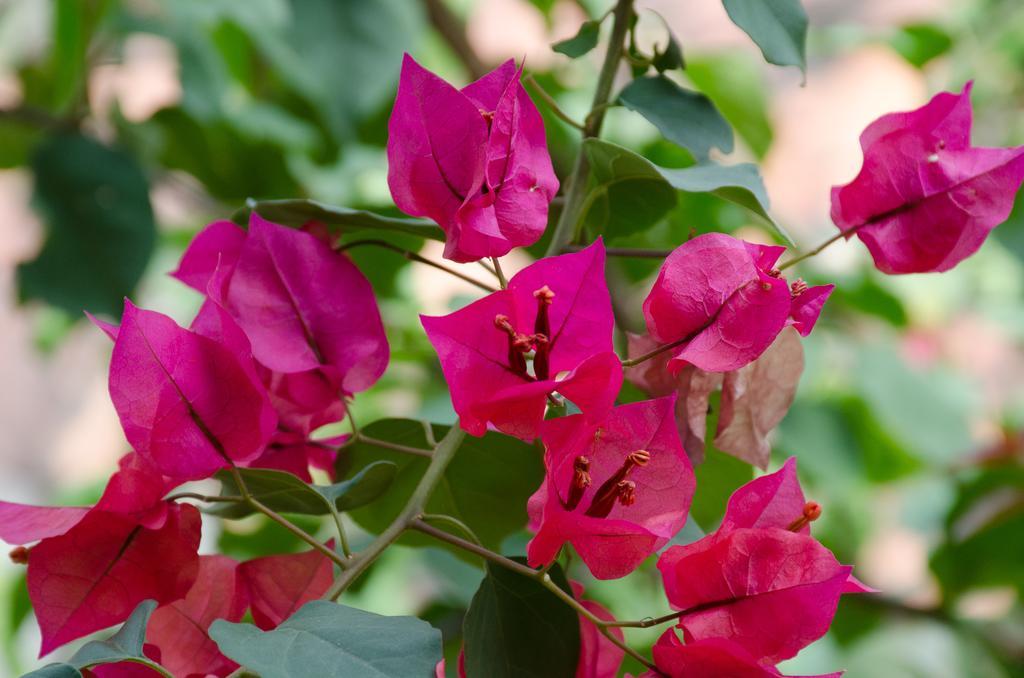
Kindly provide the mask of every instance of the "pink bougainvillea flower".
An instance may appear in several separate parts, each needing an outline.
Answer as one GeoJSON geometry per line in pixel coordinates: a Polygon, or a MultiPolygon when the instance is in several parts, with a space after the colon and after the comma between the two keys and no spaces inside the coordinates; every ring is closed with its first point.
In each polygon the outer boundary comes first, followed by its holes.
{"type": "Polygon", "coordinates": [[[495,292],[456,312],[442,317],[420,316],[426,332],[438,355],[462,428],[472,435],[484,435],[488,422],[501,431],[530,441],[537,436],[549,394],[557,391],[577,404],[584,413],[598,418],[611,407],[623,381],[620,362],[612,350],[613,319],[609,294],[604,279],[605,248],[600,240],[581,252],[546,258],[526,267],[510,280],[508,289],[495,292]]]}
{"type": "Polygon", "coordinates": [[[276,426],[276,417],[265,391],[254,379],[253,369],[228,345],[180,327],[171,319],[159,313],[139,309],[126,300],[124,315],[112,353],[109,381],[110,394],[128,440],[139,454],[166,476],[179,479],[203,479],[232,461],[239,462],[255,457],[262,451],[276,426]]]}
{"type": "Polygon", "coordinates": [[[406,213],[435,220],[447,234],[444,257],[461,262],[501,256],[515,247],[533,245],[546,229],[549,204],[559,186],[548,155],[542,118],[519,82],[520,72],[511,60],[459,91],[405,55],[396,100],[389,123],[388,154],[389,168],[388,181],[395,204],[406,213]]]}
{"type": "Polygon", "coordinates": [[[722,525],[716,532],[690,545],[671,547],[662,554],[658,563],[669,602],[675,609],[683,611],[679,622],[687,641],[724,637],[739,644],[762,664],[771,665],[790,657],[828,631],[841,594],[871,591],[851,576],[852,568],[841,565],[829,551],[810,536],[810,524],[821,514],[821,506],[805,499],[796,474],[795,459],[789,459],[780,471],[758,478],[738,489],[730,499],[722,525]]]}
{"type": "Polygon", "coordinates": [[[173,676],[224,676],[237,668],[236,664],[221,654],[216,643],[208,636],[207,631],[212,622],[220,618],[234,623],[241,620],[248,605],[247,591],[238,573],[238,562],[221,555],[200,556],[196,580],[184,598],[159,607],[153,614],[147,627],[147,640],[160,648],[160,662],[173,676]]]}
{"type": "MultiPolygon", "coordinates": [[[[703,678],[779,678],[783,676],[774,666],[763,666],[739,644],[724,638],[714,638],[682,643],[673,629],[669,629],[659,639],[651,650],[658,672],[653,671],[643,674],[642,678],[689,678],[696,676],[703,678]]],[[[842,671],[829,674],[807,678],[840,678],[842,671]]]]}
{"type": "Polygon", "coordinates": [[[195,581],[199,562],[197,553],[200,537],[200,515],[194,507],[187,505],[169,506],[163,525],[158,529],[150,529],[125,515],[103,511],[92,511],[62,535],[44,539],[28,552],[28,590],[42,635],[41,656],[67,642],[125,620],[139,603],[150,597],[162,605],[185,596],[195,581]]]}
{"type": "Polygon", "coordinates": [[[686,520],[695,485],[692,468],[680,442],[673,417],[674,398],[668,397],[615,407],[605,418],[590,423],[582,414],[544,421],[541,437],[545,445],[546,479],[528,502],[531,529],[537,532],[526,548],[529,562],[533,567],[550,564],[566,541],[571,543],[597,579],[611,579],[625,576],[656,550],[662,547],[682,528],[686,520]]]}
{"type": "Polygon", "coordinates": [[[889,274],[947,271],[978,250],[991,230],[1007,219],[1024,176],[1024,146],[1012,148],[972,147],[970,141],[972,118],[969,82],[959,94],[943,92],[915,111],[884,115],[866,128],[859,139],[865,160],[859,174],[851,183],[832,188],[832,220],[849,237],[855,233],[868,248],[878,269],[889,274]]]}
{"type": "Polygon", "coordinates": [[[279,431],[272,439],[266,450],[257,458],[247,463],[247,467],[274,469],[286,471],[309,483],[313,481],[310,469],[316,469],[325,472],[333,481],[335,474],[335,463],[339,449],[349,439],[349,435],[336,436],[331,438],[313,439],[285,431],[279,431]]]}
{"type": "MultiPolygon", "coordinates": [[[[771,451],[769,435],[783,418],[793,401],[804,365],[803,348],[796,329],[785,328],[757,360],[737,370],[724,373],[706,372],[693,365],[685,366],[674,374],[668,368],[670,357],[668,352],[660,354],[626,371],[626,378],[649,395],[658,396],[677,393],[676,420],[684,446],[693,464],[701,463],[704,458],[705,437],[710,396],[716,390],[721,390],[720,408],[714,442],[716,448],[763,469],[767,467],[771,451]]],[[[645,354],[657,348],[658,342],[645,335],[628,334],[630,358],[645,354]]]]}
{"type": "Polygon", "coordinates": [[[364,390],[376,382],[387,366],[389,351],[377,305],[369,282],[347,256],[334,251],[326,241],[310,233],[268,222],[253,212],[247,232],[229,222],[214,222],[196,237],[183,256],[178,269],[172,275],[223,305],[248,337],[255,360],[269,371],[290,374],[321,370],[329,386],[351,394],[364,390]]]}
{"type": "Polygon", "coordinates": [[[311,550],[304,553],[267,556],[245,562],[240,567],[240,572],[247,588],[254,622],[260,628],[266,630],[275,628],[307,602],[321,597],[330,586],[333,578],[331,561],[318,551],[311,550]]]}
{"type": "Polygon", "coordinates": [[[803,337],[810,333],[833,286],[829,285],[809,288],[799,279],[791,287],[774,266],[783,251],[784,247],[752,244],[721,233],[707,233],[684,243],[668,256],[643,307],[649,333],[658,343],[675,345],[668,367],[674,373],[690,363],[707,372],[725,372],[738,369],[758,358],[788,324],[794,326],[803,337]]]}
{"type": "MultiPolygon", "coordinates": [[[[597,626],[580,614],[580,656],[575,678],[615,678],[623,660],[625,652],[618,646],[600,632],[597,626]]],[[[570,582],[574,595],[583,607],[600,619],[606,621],[614,621],[613,615],[601,605],[593,601],[582,599],[584,591],[583,586],[576,581],[570,582]]],[[[625,640],[621,628],[612,627],[611,631],[620,641],[625,640]]]]}

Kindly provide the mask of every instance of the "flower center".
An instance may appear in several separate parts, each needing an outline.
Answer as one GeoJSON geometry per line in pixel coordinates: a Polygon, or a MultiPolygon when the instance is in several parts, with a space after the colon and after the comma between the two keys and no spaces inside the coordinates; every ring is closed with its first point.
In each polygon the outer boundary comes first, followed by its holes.
{"type": "MultiPolygon", "coordinates": [[[[596,490],[584,515],[601,518],[608,517],[616,502],[629,507],[635,503],[637,490],[635,482],[626,478],[634,468],[646,466],[650,459],[650,453],[645,450],[637,450],[628,454],[619,469],[613,474],[596,490]]],[[[584,492],[592,483],[590,472],[591,461],[588,457],[580,455],[574,460],[572,481],[569,489],[568,498],[564,505],[567,510],[572,511],[578,507],[583,497],[584,492]]]]}
{"type": "Polygon", "coordinates": [[[809,501],[804,505],[802,515],[791,523],[786,529],[793,532],[798,532],[811,522],[815,521],[821,516],[822,510],[821,505],[813,501],[809,501]]]}
{"type": "Polygon", "coordinates": [[[524,378],[531,379],[545,380],[550,378],[550,362],[549,358],[551,330],[548,310],[556,293],[545,285],[534,292],[538,307],[533,334],[527,334],[517,331],[507,316],[500,314],[495,316],[494,321],[495,327],[505,332],[508,338],[508,358],[510,369],[524,378]],[[533,350],[533,376],[527,369],[526,355],[533,350]]]}

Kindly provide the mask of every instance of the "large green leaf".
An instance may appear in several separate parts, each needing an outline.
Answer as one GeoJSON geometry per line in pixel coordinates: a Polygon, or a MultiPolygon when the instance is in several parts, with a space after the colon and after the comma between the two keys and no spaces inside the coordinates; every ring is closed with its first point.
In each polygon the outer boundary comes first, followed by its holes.
{"type": "Polygon", "coordinates": [[[210,626],[210,635],[217,643],[222,653],[263,678],[295,678],[313,676],[322,678],[433,678],[436,665],[441,659],[441,634],[426,622],[413,617],[387,617],[326,601],[310,601],[273,631],[263,632],[251,624],[216,621],[210,626]]]}
{"type": "Polygon", "coordinates": [[[717,108],[758,158],[763,158],[771,143],[773,134],[767,115],[767,94],[754,58],[744,53],[732,51],[714,55],[687,59],[686,77],[702,92],[712,100],[717,108]]]}
{"type": "Polygon", "coordinates": [[[597,20],[588,20],[583,23],[576,34],[572,37],[552,44],[552,50],[574,59],[584,55],[596,47],[598,43],[601,22],[597,20]]]}
{"type": "MultiPolygon", "coordinates": [[[[252,495],[268,507],[279,512],[309,515],[325,515],[332,512],[332,504],[337,511],[345,511],[370,503],[382,495],[394,480],[397,468],[395,464],[385,461],[376,461],[365,466],[349,479],[327,486],[312,485],[287,472],[272,469],[240,468],[238,472],[252,495]]],[[[214,506],[209,512],[227,518],[241,518],[256,512],[248,503],[222,503],[214,506]]],[[[232,474],[223,470],[216,476],[222,483],[222,494],[230,496],[238,496],[240,491],[232,474]]]]}
{"type": "Polygon", "coordinates": [[[692,152],[696,158],[706,159],[712,146],[726,153],[733,151],[733,136],[732,129],[708,97],[700,93],[685,89],[666,77],[659,75],[635,79],[620,92],[619,99],[625,106],[639,113],[655,126],[668,139],[692,152]]]}
{"type": "Polygon", "coordinates": [[[643,231],[661,219],[676,203],[676,193],[653,164],[645,158],[623,147],[597,139],[587,139],[583,145],[590,168],[590,186],[580,213],[580,220],[594,232],[603,234],[610,239],[643,231]]]}
{"type": "Polygon", "coordinates": [[[284,225],[299,227],[311,220],[319,221],[337,234],[358,231],[389,231],[410,234],[434,240],[444,241],[445,235],[439,226],[430,220],[406,217],[389,217],[363,210],[333,206],[311,200],[301,199],[247,201],[247,205],[232,217],[236,222],[244,226],[248,221],[249,215],[253,210],[266,219],[284,225]]]}
{"type": "MultiPolygon", "coordinates": [[[[427,503],[426,512],[451,515],[465,522],[488,548],[499,549],[503,539],[526,525],[526,500],[539,487],[544,475],[541,453],[537,447],[498,433],[488,433],[481,438],[467,437],[446,470],[443,479],[427,503]]],[[[374,462],[385,460],[397,465],[398,471],[391,489],[372,506],[352,511],[351,516],[362,527],[375,534],[385,529],[401,511],[429,463],[428,458],[390,449],[368,442],[364,438],[347,448],[348,460],[354,470],[359,470],[374,462]]],[[[387,419],[375,422],[361,429],[362,436],[398,445],[426,450],[431,447],[426,437],[426,424],[415,420],[387,419]]],[[[439,545],[435,539],[416,533],[409,533],[401,539],[404,544],[439,545]]],[[[433,440],[439,440],[447,433],[449,426],[432,425],[433,440]]],[[[345,453],[339,459],[344,463],[345,453]]]]}
{"type": "MultiPolygon", "coordinates": [[[[554,594],[534,579],[489,563],[486,575],[471,603],[463,624],[465,640],[465,667],[468,678],[562,678],[575,675],[580,651],[580,635],[577,614],[554,594]]],[[[556,584],[566,592],[572,592],[558,563],[548,572],[556,584]]]]}
{"type": "Polygon", "coordinates": [[[894,49],[910,63],[916,67],[921,68],[930,61],[946,53],[953,47],[954,43],[952,36],[942,28],[934,24],[923,23],[902,26],[892,38],[890,43],[894,49]]]}
{"type": "Polygon", "coordinates": [[[798,66],[802,71],[806,70],[805,46],[808,22],[806,13],[798,0],[723,0],[723,4],[732,21],[751,37],[760,49],[766,61],[773,64],[785,66],[790,65],[798,66]]]}
{"type": "Polygon", "coordinates": [[[37,671],[28,674],[25,678],[77,678],[82,675],[79,670],[104,664],[128,662],[154,667],[155,663],[143,654],[143,649],[148,621],[157,604],[155,600],[146,600],[139,604],[118,631],[108,639],[90,641],[84,645],[68,659],[66,663],[48,665],[37,671]]]}
{"type": "Polygon", "coordinates": [[[120,317],[124,297],[132,291],[145,270],[155,244],[155,222],[149,199],[147,179],[131,156],[80,135],[59,135],[45,142],[34,154],[32,166],[35,177],[34,203],[47,225],[47,239],[37,259],[19,266],[17,275],[21,299],[40,299],[76,315],[85,310],[120,317]]]}
{"type": "Polygon", "coordinates": [[[749,163],[728,166],[706,163],[680,169],[659,168],[662,175],[674,188],[688,192],[709,193],[742,206],[766,220],[786,242],[792,244],[792,239],[781,226],[774,221],[768,212],[769,201],[760,175],[756,165],[749,163]]]}

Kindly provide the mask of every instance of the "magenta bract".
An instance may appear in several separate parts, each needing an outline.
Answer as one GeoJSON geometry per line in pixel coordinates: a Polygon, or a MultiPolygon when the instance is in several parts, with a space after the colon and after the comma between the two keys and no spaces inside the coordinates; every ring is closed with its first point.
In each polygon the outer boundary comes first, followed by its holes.
{"type": "Polygon", "coordinates": [[[774,267],[785,248],[752,244],[721,233],[707,233],[684,243],[667,257],[651,292],[644,302],[644,313],[650,335],[663,344],[679,342],[669,362],[669,369],[676,372],[689,363],[709,372],[723,372],[739,369],[761,355],[786,325],[792,325],[804,336],[810,333],[833,285],[808,288],[794,284],[793,290],[774,267]]]}
{"type": "Polygon", "coordinates": [[[612,350],[613,315],[604,276],[604,245],[600,240],[581,252],[547,258],[530,265],[511,279],[508,288],[491,294],[454,313],[442,317],[420,316],[427,335],[437,352],[462,428],[472,435],[483,436],[489,423],[501,431],[530,441],[537,436],[549,394],[557,391],[573,401],[586,414],[598,418],[611,407],[621,386],[622,372],[619,360],[612,350]],[[532,352],[532,366],[526,358],[532,352]]]}
{"type": "Polygon", "coordinates": [[[863,166],[853,182],[832,188],[832,220],[844,232],[857,235],[868,248],[879,271],[892,274],[949,270],[979,248],[991,230],[1007,219],[1024,176],[1024,146],[1012,148],[971,147],[970,139],[972,119],[969,82],[959,94],[941,92],[925,105],[914,111],[884,115],[863,130],[860,141],[864,156],[863,166]]]}
{"type": "Polygon", "coordinates": [[[669,397],[615,407],[605,418],[590,423],[582,414],[545,421],[541,432],[545,448],[546,479],[528,502],[531,529],[537,533],[527,546],[529,564],[536,567],[550,563],[564,544],[569,541],[597,579],[611,579],[625,576],[656,550],[665,545],[685,524],[695,485],[693,471],[680,442],[673,417],[674,397],[669,397]]]}
{"type": "MultiPolygon", "coordinates": [[[[601,633],[595,624],[583,616],[579,614],[580,634],[580,655],[575,678],[616,678],[626,652],[601,633]]],[[[577,582],[570,581],[574,596],[583,607],[600,619],[606,621],[615,621],[614,616],[603,606],[593,601],[582,599],[584,591],[583,586],[577,582]]],[[[621,641],[625,640],[621,628],[612,627],[611,632],[621,641]]]]}
{"type": "Polygon", "coordinates": [[[388,154],[389,167],[388,182],[396,205],[409,214],[431,218],[443,228],[447,236],[444,257],[463,262],[506,255],[512,248],[534,244],[546,228],[549,204],[559,186],[551,165],[541,116],[519,82],[520,72],[511,60],[460,91],[424,68],[406,54],[403,63],[396,99],[389,123],[388,154]]]}
{"type": "MultiPolygon", "coordinates": [[[[763,666],[739,644],[723,638],[713,638],[682,643],[673,629],[669,629],[659,639],[651,650],[659,673],[648,672],[641,678],[690,678],[695,675],[704,678],[779,678],[783,675],[773,666],[763,666]]],[[[830,674],[806,678],[840,678],[841,672],[830,674]]]]}
{"type": "Polygon", "coordinates": [[[318,551],[312,550],[303,553],[268,556],[248,561],[241,565],[240,570],[251,601],[253,620],[258,627],[265,630],[273,629],[306,603],[322,596],[330,586],[333,574],[331,561],[318,551]]]}

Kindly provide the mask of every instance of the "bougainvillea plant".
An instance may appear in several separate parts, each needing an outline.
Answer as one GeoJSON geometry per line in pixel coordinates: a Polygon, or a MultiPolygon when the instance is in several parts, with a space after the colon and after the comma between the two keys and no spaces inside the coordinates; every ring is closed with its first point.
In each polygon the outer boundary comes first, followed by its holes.
{"type": "MultiPolygon", "coordinates": [[[[945,272],[973,253],[1008,214],[1024,175],[1024,148],[972,147],[970,83],[958,94],[942,93],[917,110],[883,116],[862,133],[863,167],[854,180],[832,192],[832,217],[841,232],[817,248],[795,255],[780,228],[773,242],[751,242],[727,233],[704,232],[659,255],[664,260],[641,307],[647,334],[624,334],[618,299],[606,277],[609,258],[637,254],[607,247],[589,217],[597,201],[610,210],[617,197],[595,184],[639,167],[684,190],[719,190],[767,220],[761,181],[748,167],[718,165],[707,154],[716,141],[686,133],[688,92],[665,73],[686,67],[674,39],[647,55],[632,40],[633,2],[618,0],[613,10],[555,49],[574,58],[596,47],[598,24],[612,23],[591,113],[579,124],[540,91],[553,116],[580,129],[583,140],[574,168],[559,180],[548,155],[544,119],[522,83],[524,66],[511,60],[466,87],[452,85],[405,56],[388,129],[388,186],[403,219],[284,200],[251,204],[233,220],[211,223],[194,238],[172,275],[205,297],[189,327],[126,300],[119,324],[89,317],[113,342],[108,389],[130,448],[95,506],[45,507],[0,502],[0,538],[14,546],[10,558],[27,567],[28,592],[41,633],[40,655],[121,624],[114,636],[89,642],[38,672],[38,676],[427,676],[615,678],[629,667],[650,677],[782,676],[777,666],[826,634],[843,596],[875,594],[812,535],[811,525],[828,507],[805,498],[793,460],[735,490],[717,526],[696,523],[691,511],[707,443],[764,470],[770,462],[770,434],[790,406],[803,366],[801,342],[814,328],[834,285],[809,285],[782,272],[841,239],[860,238],[883,273],[945,272]],[[356,246],[382,246],[476,285],[482,294],[447,315],[420,317],[459,420],[450,426],[393,419],[356,423],[350,404],[381,377],[389,362],[389,342],[371,284],[345,251],[356,246]],[[377,615],[346,605],[346,592],[397,541],[447,547],[486,570],[462,624],[463,647],[443,662],[441,633],[420,619],[377,615]],[[238,560],[199,551],[204,524],[244,519],[259,513],[305,543],[306,549],[238,560]],[[626,149],[598,140],[606,110],[620,103],[645,117],[697,161],[686,170],[665,170],[626,149]],[[584,597],[588,580],[614,580],[657,567],[664,605],[640,620],[618,620],[614,611],[584,597]],[[340,239],[367,229],[393,230],[443,241],[445,264],[379,239],[340,239]],[[537,259],[506,280],[500,259],[514,251],[537,259]],[[627,630],[665,626],[654,647],[634,642],[627,630]],[[633,79],[616,96],[614,86],[621,62],[631,64],[633,79]],[[322,427],[348,420],[349,434],[325,435],[322,427]],[[369,537],[357,542],[346,531],[354,520],[369,537]],[[626,380],[651,398],[626,398],[626,380]]],[[[796,2],[777,3],[791,20],[800,54],[807,20],[796,2]]],[[[774,38],[734,15],[771,60],[774,38]]]]}

